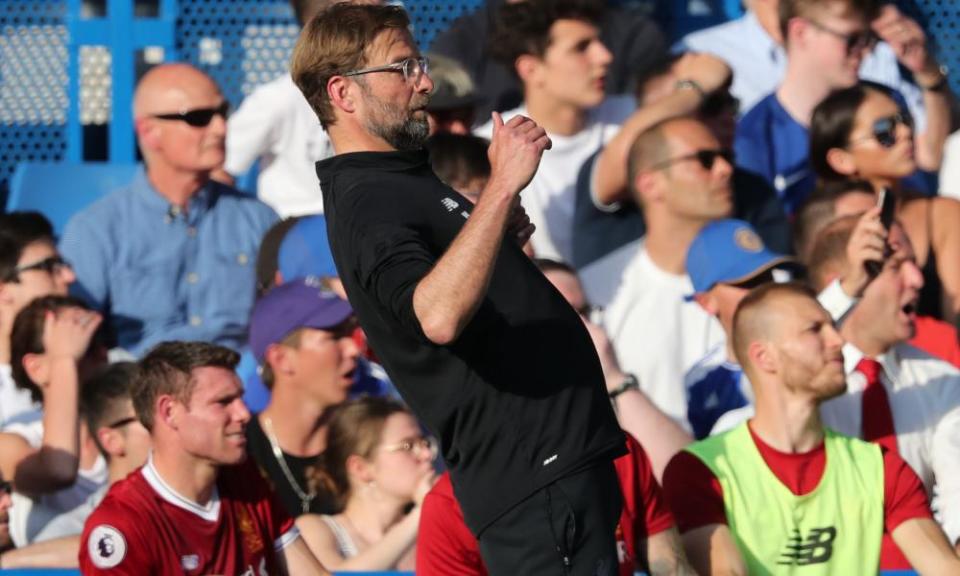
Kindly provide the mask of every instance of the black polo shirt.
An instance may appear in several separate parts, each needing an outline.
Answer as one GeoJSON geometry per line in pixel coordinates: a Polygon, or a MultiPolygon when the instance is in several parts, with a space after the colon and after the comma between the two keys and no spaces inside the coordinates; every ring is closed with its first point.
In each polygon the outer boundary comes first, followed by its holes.
{"type": "Polygon", "coordinates": [[[464,225],[473,205],[437,179],[430,168],[425,152],[365,152],[339,155],[318,163],[331,249],[344,287],[374,350],[405,400],[421,420],[437,435],[467,522],[475,534],[522,499],[552,481],[597,462],[623,454],[624,438],[606,395],[600,364],[591,339],[578,315],[513,242],[503,242],[486,297],[458,339],[448,346],[435,345],[425,337],[413,309],[413,293],[420,280],[431,270],[464,225]]]}

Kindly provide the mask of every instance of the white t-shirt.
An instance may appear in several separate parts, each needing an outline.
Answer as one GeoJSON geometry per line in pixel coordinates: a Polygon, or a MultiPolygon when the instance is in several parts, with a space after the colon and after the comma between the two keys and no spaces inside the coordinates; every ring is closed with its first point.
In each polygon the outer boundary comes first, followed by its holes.
{"type": "MultiPolygon", "coordinates": [[[[589,111],[584,129],[572,136],[563,136],[548,134],[552,141],[552,148],[544,153],[536,174],[521,196],[524,208],[537,229],[531,240],[536,256],[570,262],[572,255],[572,225],[575,202],[576,183],[579,171],[586,160],[616,135],[622,124],[637,107],[632,96],[611,96],[598,106],[589,111]]],[[[528,115],[527,108],[523,105],[502,114],[504,123],[519,114],[528,115]]],[[[474,131],[478,135],[489,139],[492,135],[492,120],[474,131]]]]}
{"type": "MultiPolygon", "coordinates": [[[[80,469],[75,483],[70,487],[34,498],[15,492],[12,496],[13,504],[9,513],[9,528],[12,540],[17,547],[70,535],[79,535],[82,531],[84,522],[99,502],[95,495],[108,484],[108,471],[105,460],[100,455],[90,470],[80,469]]],[[[21,435],[34,449],[42,445],[43,432],[42,410],[35,410],[18,416],[4,431],[21,435]]]]}
{"type": "Polygon", "coordinates": [[[317,117],[288,74],[258,87],[246,97],[237,111],[231,115],[227,129],[225,170],[235,176],[245,173],[259,157],[258,197],[273,208],[281,217],[319,213],[323,212],[322,197],[314,163],[333,155],[332,144],[317,117]]]}
{"type": "Polygon", "coordinates": [[[945,144],[943,161],[941,166],[939,178],[939,195],[960,199],[960,131],[957,131],[948,137],[945,144]]]}
{"type": "Polygon", "coordinates": [[[637,376],[642,390],[663,412],[688,429],[686,391],[683,377],[696,363],[724,341],[724,332],[718,321],[704,311],[697,303],[683,298],[694,292],[691,280],[685,275],[675,275],[659,269],[650,258],[645,247],[641,247],[626,268],[619,288],[611,303],[604,313],[604,324],[623,370],[637,376]]]}
{"type": "Polygon", "coordinates": [[[11,366],[8,364],[0,364],[0,429],[6,426],[8,421],[19,414],[33,410],[37,408],[37,404],[33,400],[29,391],[17,387],[12,377],[11,366]]]}

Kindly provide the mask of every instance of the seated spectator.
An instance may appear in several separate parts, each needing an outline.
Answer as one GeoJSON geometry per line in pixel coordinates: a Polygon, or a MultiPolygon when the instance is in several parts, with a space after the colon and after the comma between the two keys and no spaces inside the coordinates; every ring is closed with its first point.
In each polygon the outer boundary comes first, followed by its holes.
{"type": "MultiPolygon", "coordinates": [[[[730,65],[735,73],[731,93],[741,101],[741,112],[748,112],[760,100],[776,90],[783,79],[787,63],[787,57],[783,45],[779,11],[786,0],[743,0],[746,12],[741,18],[689,34],[679,42],[677,48],[712,54],[721,58],[730,65]]],[[[881,40],[863,59],[859,71],[860,78],[877,82],[897,90],[903,95],[919,125],[926,125],[926,101],[938,97],[936,91],[925,90],[917,83],[922,80],[934,85],[939,81],[939,70],[932,51],[927,48],[918,54],[915,49],[927,45],[927,40],[921,27],[914,21],[899,11],[894,3],[885,3],[870,26],[881,40]],[[928,73],[919,73],[925,78],[917,79],[917,66],[928,73]],[[902,74],[901,65],[911,70],[911,75],[902,74]],[[904,50],[908,48],[912,49],[909,55],[904,50]]],[[[933,101],[934,117],[943,108],[939,101],[933,101]]]]}
{"type": "Polygon", "coordinates": [[[438,178],[446,184],[470,200],[475,204],[490,175],[490,164],[487,155],[489,141],[479,136],[444,133],[436,133],[428,140],[427,144],[431,165],[438,178]]]}
{"type": "MultiPolygon", "coordinates": [[[[227,124],[226,155],[222,171],[218,170],[217,178],[229,184],[255,167],[258,171],[256,188],[258,197],[284,217],[320,213],[323,209],[322,196],[318,188],[314,166],[316,162],[333,155],[333,147],[326,133],[317,122],[315,114],[287,73],[259,86],[246,96],[227,124]]],[[[301,29],[318,12],[335,0],[289,0],[301,29]]]]}
{"type": "Polygon", "coordinates": [[[696,304],[683,299],[694,291],[685,268],[686,252],[699,231],[709,222],[729,216],[732,209],[731,175],[733,170],[729,156],[705,125],[693,119],[681,118],[666,121],[642,133],[631,148],[629,170],[635,201],[642,211],[647,231],[640,248],[627,265],[615,296],[604,312],[603,322],[624,371],[636,375],[643,391],[657,407],[677,422],[686,426],[686,393],[683,386],[683,375],[723,338],[722,326],[696,304]]]}
{"type": "MultiPolygon", "coordinates": [[[[345,301],[347,297],[334,262],[327,237],[326,218],[322,215],[306,216],[292,228],[282,242],[278,255],[279,270],[278,275],[281,282],[304,278],[319,282],[319,287],[331,291],[345,301]]],[[[357,359],[354,384],[350,391],[351,397],[367,394],[377,396],[391,396],[399,399],[397,391],[381,366],[377,363],[374,351],[369,348],[364,332],[358,326],[353,336],[360,353],[357,359]]]]}
{"type": "MultiPolygon", "coordinates": [[[[627,436],[628,453],[614,461],[624,500],[624,508],[617,528],[617,542],[620,576],[632,576],[640,570],[654,576],[689,574],[691,570],[688,564],[659,485],[654,477],[650,461],[643,449],[634,438],[627,436]]],[[[449,474],[443,474],[423,500],[419,529],[421,545],[417,547],[417,574],[423,576],[484,576],[488,573],[480,555],[479,543],[467,527],[455,496],[449,474]]]]}
{"type": "MultiPolygon", "coordinates": [[[[256,296],[258,300],[283,281],[279,271],[278,255],[281,243],[290,229],[300,220],[296,216],[277,221],[264,235],[259,247],[256,262],[256,296]]],[[[244,385],[244,402],[252,413],[261,412],[269,402],[270,392],[263,383],[259,375],[260,365],[248,347],[243,350],[236,371],[244,385]]]]}
{"type": "MultiPolygon", "coordinates": [[[[753,287],[775,281],[780,273],[782,277],[790,273],[779,268],[790,263],[791,259],[766,248],[758,235],[745,221],[727,219],[709,223],[703,228],[690,246],[686,258],[686,269],[694,288],[693,299],[708,313],[717,318],[726,335],[731,334],[734,313],[739,303],[753,287]]],[[[702,439],[714,432],[715,423],[727,412],[743,408],[753,403],[753,395],[748,382],[745,382],[733,348],[732,340],[728,337],[715,347],[686,374],[684,383],[687,393],[687,419],[696,439],[702,439]]]]}
{"type": "MultiPolygon", "coordinates": [[[[876,209],[877,197],[869,183],[857,180],[845,180],[825,183],[815,191],[801,209],[795,222],[795,234],[797,246],[801,251],[801,260],[809,266],[812,248],[818,234],[837,218],[849,215],[860,215],[876,209]]],[[[956,327],[936,318],[918,314],[914,323],[916,328],[914,337],[909,341],[910,345],[921,349],[960,368],[960,347],[956,327]]],[[[834,316],[838,320],[842,317],[834,316]]]]}
{"type": "Polygon", "coordinates": [[[916,170],[913,123],[884,87],[868,84],[861,84],[832,94],[815,109],[811,126],[810,161],[818,177],[829,182],[853,178],[865,180],[871,183],[875,190],[886,188],[897,197],[897,215],[916,248],[918,262],[923,272],[925,282],[918,309],[920,314],[954,320],[960,312],[960,223],[960,201],[950,198],[928,198],[912,190],[902,181],[916,170]]]}
{"type": "Polygon", "coordinates": [[[34,403],[29,390],[16,387],[11,372],[11,346],[10,339],[16,315],[35,298],[50,295],[66,296],[69,285],[76,279],[70,265],[57,252],[52,226],[44,216],[36,212],[14,212],[9,214],[0,215],[0,429],[16,415],[34,409],[34,403]]]}
{"type": "MultiPolygon", "coordinates": [[[[698,439],[730,430],[754,415],[752,389],[736,356],[731,335],[733,315],[741,300],[754,288],[768,283],[785,281],[797,271],[791,259],[767,250],[755,232],[744,222],[733,220],[721,220],[705,225],[687,252],[687,269],[696,291],[693,297],[705,311],[717,317],[724,331],[725,340],[719,343],[691,368],[685,376],[685,386],[688,398],[688,420],[698,439]]],[[[817,295],[818,300],[836,322],[843,317],[854,304],[869,280],[863,262],[882,255],[883,232],[878,220],[879,211],[874,209],[860,219],[856,233],[843,246],[849,254],[847,267],[817,295]]]]}
{"type": "Polygon", "coordinates": [[[813,244],[820,232],[838,215],[861,214],[870,210],[876,206],[877,198],[872,184],[863,180],[854,179],[820,182],[811,194],[804,201],[794,216],[793,227],[794,244],[798,259],[804,264],[808,263],[813,244]]]}
{"type": "MultiPolygon", "coordinates": [[[[509,0],[491,0],[481,4],[473,11],[459,18],[437,36],[431,45],[431,52],[449,57],[461,63],[471,76],[480,96],[475,117],[482,122],[486,121],[493,111],[509,110],[519,105],[523,99],[524,87],[513,71],[513,62],[505,63],[492,57],[493,48],[489,40],[490,32],[495,28],[498,11],[509,0]]],[[[666,53],[666,42],[660,29],[646,14],[644,10],[625,6],[611,6],[601,1],[585,0],[584,4],[592,2],[602,13],[599,26],[602,43],[610,49],[613,57],[604,85],[607,94],[625,94],[629,92],[634,74],[641,72],[666,53]]]]}
{"type": "Polygon", "coordinates": [[[318,559],[335,571],[375,571],[412,569],[422,502],[435,480],[432,464],[438,453],[434,438],[424,437],[416,420],[402,405],[392,400],[380,398],[362,398],[347,403],[336,410],[329,422],[324,468],[316,470],[316,478],[336,494],[341,512],[335,515],[303,515],[296,520],[305,540],[318,559]]]}
{"type": "Polygon", "coordinates": [[[822,402],[842,394],[846,386],[842,352],[843,340],[810,289],[791,284],[766,284],[744,297],[733,319],[734,348],[752,385],[756,401],[756,417],[729,432],[695,443],[676,456],[665,471],[664,490],[675,514],[691,562],[699,574],[758,574],[796,571],[813,565],[824,574],[871,574],[889,566],[881,550],[882,542],[891,537],[921,574],[945,574],[960,571],[960,562],[931,515],[924,490],[914,471],[894,452],[832,431],[821,424],[818,408],[822,402]]]}
{"type": "Polygon", "coordinates": [[[264,573],[290,575],[327,574],[304,544],[292,520],[274,496],[252,462],[245,462],[245,428],[251,416],[242,402],[242,386],[233,371],[239,356],[229,349],[206,343],[165,342],[152,350],[139,363],[132,396],[138,419],[150,432],[153,449],[145,466],[112,486],[106,496],[86,522],[81,540],[79,560],[82,574],[177,574],[186,571],[202,574],[264,573]]]}
{"type": "Polygon", "coordinates": [[[0,556],[0,566],[7,568],[78,568],[80,537],[84,521],[102,500],[109,486],[125,477],[143,465],[147,460],[150,447],[150,435],[135,415],[131,393],[137,365],[129,362],[120,362],[103,368],[85,382],[81,391],[80,410],[86,429],[107,463],[109,481],[88,497],[78,509],[86,509],[84,514],[72,514],[65,519],[74,524],[62,532],[71,535],[30,545],[7,552],[0,556]]]}
{"type": "Polygon", "coordinates": [[[246,428],[249,453],[269,481],[290,515],[294,517],[307,513],[330,514],[336,511],[334,496],[308,480],[312,470],[320,466],[326,442],[327,423],[332,409],[346,400],[354,382],[359,350],[353,336],[356,323],[348,303],[309,280],[297,279],[277,287],[257,302],[251,320],[250,334],[251,350],[262,366],[261,377],[270,392],[270,401],[264,410],[252,419],[246,428]]]}
{"type": "Polygon", "coordinates": [[[815,107],[834,90],[851,86],[857,83],[859,68],[864,55],[874,44],[868,23],[874,18],[873,4],[849,0],[781,0],[779,20],[787,57],[786,68],[782,82],[776,90],[761,100],[739,121],[735,142],[737,165],[763,178],[773,186],[782,199],[788,214],[793,214],[813,188],[814,178],[809,165],[809,143],[808,128],[815,107]]]}
{"type": "Polygon", "coordinates": [[[479,99],[469,73],[454,59],[437,54],[428,54],[429,74],[434,84],[434,88],[426,107],[431,135],[447,133],[445,134],[468,135],[474,124],[475,114],[475,106],[479,99]]]}
{"type": "Polygon", "coordinates": [[[638,377],[623,371],[611,344],[603,328],[594,322],[595,310],[587,300],[575,271],[564,263],[538,258],[535,263],[547,279],[561,294],[571,307],[579,313],[592,339],[601,364],[607,391],[616,413],[621,428],[646,445],[645,454],[649,457],[654,475],[659,479],[671,457],[692,441],[692,437],[682,428],[658,409],[642,391],[638,377]]]}
{"type": "Polygon", "coordinates": [[[205,340],[240,349],[246,339],[246,327],[255,292],[254,261],[262,235],[277,218],[274,212],[263,204],[209,178],[211,171],[223,163],[227,104],[215,83],[206,74],[187,64],[163,64],[152,69],[140,80],[134,98],[135,128],[146,167],[129,186],[107,196],[75,215],[67,224],[61,243],[62,254],[73,264],[77,277],[75,293],[104,315],[114,344],[137,356],[163,340],[205,340]]]}
{"type": "Polygon", "coordinates": [[[81,423],[77,409],[82,381],[106,361],[105,349],[92,338],[102,318],[74,298],[62,296],[47,296],[35,300],[18,314],[11,337],[13,376],[19,388],[29,391],[37,405],[36,409],[22,413],[11,421],[0,435],[0,470],[5,478],[11,478],[15,490],[10,519],[11,536],[17,547],[77,532],[89,510],[82,507],[86,500],[107,481],[106,467],[94,443],[81,423]]]}
{"type": "MultiPolygon", "coordinates": [[[[646,115],[648,126],[672,117],[693,116],[710,128],[722,148],[732,149],[738,103],[729,93],[729,70],[718,60],[707,55],[687,54],[666,59],[637,80],[636,96],[640,112],[596,157],[583,164],[578,179],[574,220],[574,242],[573,263],[578,269],[592,299],[605,303],[615,286],[606,286],[618,280],[624,263],[636,248],[635,241],[645,233],[643,218],[630,198],[627,172],[626,151],[616,151],[623,137],[635,130],[639,133],[645,128],[639,121],[641,114],[646,115]],[[719,84],[711,93],[704,88],[716,85],[719,80],[719,84]],[[632,242],[633,248],[625,246],[632,242]]],[[[767,183],[754,175],[735,168],[732,179],[735,216],[751,223],[769,246],[785,254],[791,250],[788,224],[780,200],[767,183]]]]}
{"type": "MultiPolygon", "coordinates": [[[[529,0],[500,6],[490,42],[493,56],[505,64],[513,67],[523,86],[524,100],[522,105],[503,113],[504,123],[518,115],[528,116],[546,131],[552,143],[551,150],[543,155],[536,173],[521,195],[523,206],[538,231],[531,240],[537,257],[569,261],[572,254],[572,221],[577,171],[587,158],[613,137],[635,108],[634,100],[627,96],[605,98],[604,85],[613,57],[600,39],[599,21],[602,13],[602,3],[591,0],[529,0]]],[[[490,139],[493,132],[493,119],[476,130],[476,134],[490,139]]]]}
{"type": "MultiPolygon", "coordinates": [[[[879,273],[864,290],[862,298],[846,317],[840,331],[847,342],[844,355],[848,386],[844,395],[823,405],[821,411],[825,423],[839,432],[876,442],[901,455],[922,480],[942,526],[953,544],[960,540],[960,486],[956,481],[960,450],[955,441],[960,434],[960,370],[906,343],[915,333],[916,304],[923,279],[914,259],[912,247],[902,228],[894,223],[888,236],[889,252],[879,273]]],[[[838,219],[826,228],[815,243],[810,267],[811,279],[816,287],[828,282],[847,265],[844,251],[838,247],[848,242],[856,221],[855,215],[838,219]]]]}

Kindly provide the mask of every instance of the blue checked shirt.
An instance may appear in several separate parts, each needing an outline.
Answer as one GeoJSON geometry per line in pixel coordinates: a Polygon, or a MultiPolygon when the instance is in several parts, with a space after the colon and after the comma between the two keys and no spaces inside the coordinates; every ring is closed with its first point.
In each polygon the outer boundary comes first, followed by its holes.
{"type": "Polygon", "coordinates": [[[186,212],[171,204],[152,188],[142,169],[128,187],[115,191],[75,215],[66,227],[59,249],[73,266],[77,279],[71,291],[102,312],[118,346],[140,356],[157,343],[167,340],[204,340],[238,349],[246,342],[247,324],[254,300],[256,255],[262,236],[277,218],[272,208],[225,185],[210,181],[190,199],[186,212]]]}

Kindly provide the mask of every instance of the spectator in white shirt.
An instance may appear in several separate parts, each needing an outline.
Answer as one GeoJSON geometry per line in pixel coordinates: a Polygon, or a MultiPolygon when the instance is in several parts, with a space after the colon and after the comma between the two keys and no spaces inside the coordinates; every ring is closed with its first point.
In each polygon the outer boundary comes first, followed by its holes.
{"type": "MultiPolygon", "coordinates": [[[[844,395],[824,404],[821,409],[825,424],[841,433],[876,441],[899,453],[911,466],[923,482],[933,502],[933,509],[953,545],[960,541],[960,372],[953,366],[905,343],[914,335],[916,301],[924,279],[915,261],[912,247],[901,226],[896,222],[889,231],[887,256],[875,278],[867,286],[859,302],[846,317],[840,333],[847,341],[843,351],[849,387],[844,395]]],[[[846,267],[845,247],[857,221],[856,215],[838,219],[823,230],[813,247],[810,265],[810,275],[815,287],[823,287],[846,267]]]]}
{"type": "Polygon", "coordinates": [[[15,212],[0,216],[0,429],[15,415],[31,410],[35,406],[29,391],[16,387],[11,374],[11,352],[10,337],[17,314],[35,298],[50,295],[66,296],[69,285],[76,279],[68,263],[61,257],[57,249],[51,224],[42,214],[35,212],[15,212]]]}
{"type": "Polygon", "coordinates": [[[604,323],[624,371],[636,375],[645,394],[667,415],[686,426],[687,403],[683,382],[684,374],[713,347],[723,341],[723,331],[719,323],[695,303],[686,301],[685,297],[694,292],[685,264],[687,250],[703,226],[712,221],[729,216],[734,203],[730,182],[733,169],[728,155],[706,125],[692,118],[670,119],[643,132],[634,143],[629,154],[628,173],[635,201],[641,208],[647,229],[642,245],[625,269],[621,283],[604,316],[604,323]]]}
{"type": "MultiPolygon", "coordinates": [[[[239,108],[229,119],[226,142],[225,174],[221,172],[217,178],[233,185],[233,179],[247,173],[259,159],[257,185],[257,196],[283,217],[320,213],[324,210],[314,167],[316,162],[333,155],[333,146],[311,108],[287,73],[267,83],[259,86],[245,98],[239,108]]],[[[289,0],[301,27],[334,0],[289,0]]]]}

